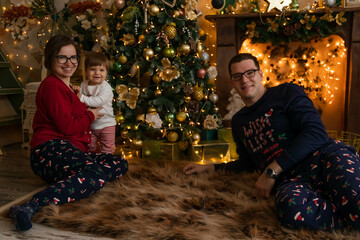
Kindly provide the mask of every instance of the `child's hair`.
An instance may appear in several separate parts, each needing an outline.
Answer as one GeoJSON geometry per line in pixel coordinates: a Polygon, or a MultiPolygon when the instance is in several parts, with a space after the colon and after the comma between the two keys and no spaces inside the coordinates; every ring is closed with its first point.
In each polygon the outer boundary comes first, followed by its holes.
{"type": "Polygon", "coordinates": [[[103,65],[109,73],[110,63],[108,59],[105,54],[98,52],[92,52],[86,57],[85,62],[85,69],[91,66],[99,66],[103,65]]]}

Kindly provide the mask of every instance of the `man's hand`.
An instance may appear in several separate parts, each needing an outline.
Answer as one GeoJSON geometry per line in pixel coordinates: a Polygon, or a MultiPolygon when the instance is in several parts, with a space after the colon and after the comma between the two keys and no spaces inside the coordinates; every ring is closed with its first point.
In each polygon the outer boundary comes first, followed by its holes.
{"type": "Polygon", "coordinates": [[[92,108],[88,108],[87,110],[92,112],[93,113],[95,118],[93,119],[96,120],[97,120],[104,116],[104,114],[102,113],[97,112],[103,108],[101,107],[93,109],[92,108]]]}
{"type": "Polygon", "coordinates": [[[188,175],[194,173],[199,173],[207,171],[215,171],[215,167],[214,164],[202,165],[201,164],[189,163],[188,165],[184,167],[183,172],[188,175]]]}
{"type": "Polygon", "coordinates": [[[255,182],[255,186],[260,196],[262,196],[269,199],[271,191],[275,183],[275,179],[269,178],[267,177],[265,171],[258,179],[256,183],[255,182]]]}

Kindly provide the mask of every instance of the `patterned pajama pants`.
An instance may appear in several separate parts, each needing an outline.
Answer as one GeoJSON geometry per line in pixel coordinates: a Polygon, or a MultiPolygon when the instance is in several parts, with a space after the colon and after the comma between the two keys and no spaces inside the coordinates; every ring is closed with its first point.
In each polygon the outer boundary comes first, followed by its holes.
{"type": "Polygon", "coordinates": [[[112,181],[126,173],[128,169],[128,162],[120,156],[105,154],[85,153],[80,150],[67,141],[55,139],[47,142],[33,149],[30,158],[31,166],[35,174],[51,184],[48,188],[34,195],[33,200],[39,203],[41,207],[52,203],[57,204],[61,204],[85,198],[102,188],[107,181],[112,181]]]}
{"type": "Polygon", "coordinates": [[[278,188],[276,192],[275,203],[276,210],[282,225],[289,228],[300,228],[330,230],[341,228],[345,224],[352,225],[354,229],[360,230],[360,161],[359,156],[354,149],[339,141],[335,142],[320,152],[317,152],[302,166],[294,171],[295,177],[286,179],[278,188]]]}

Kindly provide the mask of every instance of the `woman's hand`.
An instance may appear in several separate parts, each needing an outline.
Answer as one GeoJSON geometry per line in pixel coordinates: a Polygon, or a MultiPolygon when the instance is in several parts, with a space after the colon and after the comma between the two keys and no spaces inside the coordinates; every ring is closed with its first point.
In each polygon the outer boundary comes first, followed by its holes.
{"type": "Polygon", "coordinates": [[[204,165],[192,163],[189,163],[188,165],[184,167],[183,172],[188,175],[189,174],[195,173],[199,173],[207,171],[215,171],[215,167],[214,164],[204,165]]]}
{"type": "Polygon", "coordinates": [[[271,197],[270,196],[271,191],[275,183],[275,179],[274,179],[267,177],[265,172],[260,176],[255,184],[255,186],[260,196],[267,198],[271,197]]]}
{"type": "Polygon", "coordinates": [[[91,108],[88,108],[88,111],[91,111],[94,115],[94,120],[97,120],[104,116],[104,115],[103,113],[99,113],[99,111],[103,108],[101,107],[97,108],[93,108],[95,109],[91,108]]]}

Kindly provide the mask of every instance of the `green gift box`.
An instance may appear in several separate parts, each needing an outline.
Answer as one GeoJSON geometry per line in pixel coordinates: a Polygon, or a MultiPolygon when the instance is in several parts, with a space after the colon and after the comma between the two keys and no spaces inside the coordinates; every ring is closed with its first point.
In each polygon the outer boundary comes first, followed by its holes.
{"type": "Polygon", "coordinates": [[[201,130],[200,136],[202,141],[207,140],[217,140],[218,138],[218,131],[216,130],[210,130],[205,129],[201,130]]]}
{"type": "Polygon", "coordinates": [[[218,129],[218,138],[220,141],[224,141],[229,143],[230,145],[230,155],[231,159],[238,159],[238,155],[236,151],[236,144],[233,139],[232,132],[231,128],[220,128],[222,129],[218,129]]]}
{"type": "Polygon", "coordinates": [[[230,160],[230,145],[228,142],[222,141],[201,141],[197,144],[192,144],[189,152],[190,158],[191,161],[203,163],[218,163],[229,162],[230,160]]]}
{"type": "Polygon", "coordinates": [[[178,142],[172,143],[164,141],[156,140],[147,140],[143,142],[142,151],[142,158],[146,159],[157,160],[168,160],[175,161],[184,160],[187,158],[184,152],[179,149],[179,145],[178,142]]]}

